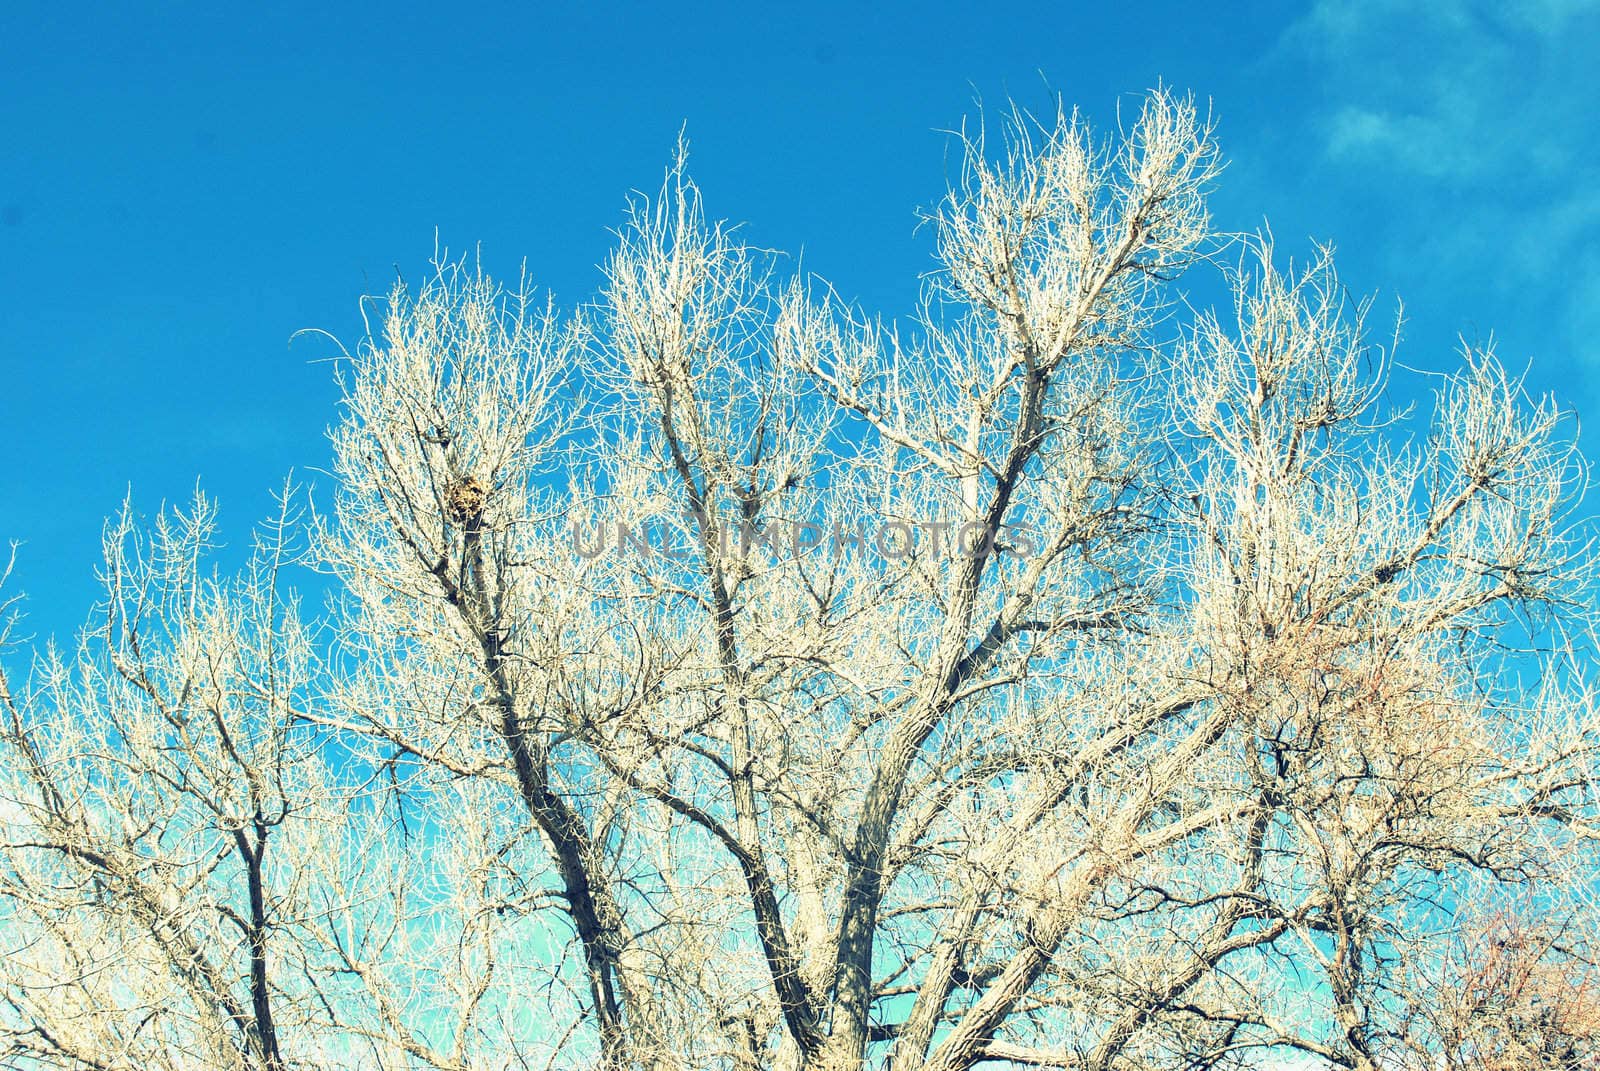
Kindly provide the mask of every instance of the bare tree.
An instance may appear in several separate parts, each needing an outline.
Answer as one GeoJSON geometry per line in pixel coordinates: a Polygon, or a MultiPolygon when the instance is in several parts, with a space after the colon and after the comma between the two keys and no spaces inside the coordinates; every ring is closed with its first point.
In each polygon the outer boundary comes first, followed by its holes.
{"type": "Polygon", "coordinates": [[[510,932],[504,871],[525,834],[460,790],[433,793],[428,821],[434,843],[415,844],[364,788],[373,775],[311,721],[326,670],[281,578],[304,554],[294,543],[300,513],[286,487],[279,516],[265,529],[243,574],[227,583],[205,572],[216,511],[203,496],[188,510],[163,513],[146,538],[127,509],[106,530],[105,604],[70,661],[47,652],[22,695],[0,674],[4,863],[0,870],[5,942],[0,1051],[16,1067],[281,1069],[328,1065],[467,1068],[485,1043],[498,1055],[508,1049],[487,1017],[520,1015],[518,1033],[531,1033],[532,1011],[498,995],[495,947],[510,932]]]}
{"type": "Polygon", "coordinates": [[[285,890],[273,889],[282,828],[307,786],[287,704],[309,679],[308,640],[273,589],[294,521],[287,508],[255,562],[231,591],[205,578],[199,563],[214,529],[214,510],[199,497],[190,512],[164,514],[146,542],[127,511],[107,529],[104,616],[87,631],[80,656],[70,661],[47,654],[27,694],[19,697],[0,679],[5,715],[5,865],[0,874],[7,934],[5,1034],[12,1056],[32,1055],[45,1066],[284,1067],[279,1030],[301,1015],[272,979],[271,936],[285,890]]]}
{"type": "MultiPolygon", "coordinates": [[[[79,671],[46,659],[25,697],[9,691],[6,917],[8,1034],[16,1051],[67,1066],[296,1066],[333,1058],[381,1066],[850,1069],[1249,1067],[1295,1058],[1333,1067],[1502,1066],[1535,1028],[1564,1067],[1587,1051],[1597,729],[1588,675],[1592,554],[1572,515],[1586,470],[1559,413],[1478,348],[1436,383],[1427,419],[1389,408],[1393,346],[1370,340],[1368,305],[1347,298],[1325,249],[1286,269],[1266,241],[1213,234],[1203,198],[1220,170],[1209,126],[1190,101],[1155,91],[1120,138],[1097,140],[1075,114],[1006,116],[998,153],[983,132],[960,136],[963,166],[931,222],[939,259],[917,316],[899,326],[873,320],[706,217],[680,152],[658,196],[632,204],[599,301],[568,316],[459,262],[390,297],[380,330],[348,359],[333,512],[314,523],[308,556],[338,578],[326,639],[313,638],[274,588],[281,552],[249,571],[237,592],[168,571],[158,599],[113,545],[108,625],[89,635],[79,671]],[[1461,945],[1469,903],[1518,921],[1515,958],[1461,945]],[[1198,263],[1226,282],[1232,309],[1194,312],[1175,281],[1198,263]],[[157,609],[171,640],[157,648],[140,622],[157,609]],[[106,980],[106,947],[139,971],[106,980]],[[1530,1013],[1534,980],[1561,1011],[1530,1013]]],[[[191,562],[190,540],[164,537],[155,561],[191,562]]]]}

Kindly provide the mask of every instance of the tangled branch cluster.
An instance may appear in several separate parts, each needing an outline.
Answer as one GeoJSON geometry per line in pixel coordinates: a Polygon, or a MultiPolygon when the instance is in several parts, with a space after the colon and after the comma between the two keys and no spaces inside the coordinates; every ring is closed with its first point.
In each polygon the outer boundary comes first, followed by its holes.
{"type": "Polygon", "coordinates": [[[1482,349],[1467,349],[1421,418],[1383,409],[1394,365],[1322,251],[1286,270],[1266,242],[1214,235],[1204,200],[1220,169],[1209,125],[1189,101],[1156,91],[1120,138],[1099,140],[1077,115],[1010,115],[1001,141],[963,134],[964,166],[931,220],[939,260],[917,316],[898,326],[872,319],[707,218],[680,154],[657,197],[632,204],[598,301],[570,316],[458,263],[390,296],[381,331],[347,360],[332,512],[302,516],[292,487],[237,578],[208,571],[215,513],[205,500],[144,530],[125,512],[106,536],[105,603],[74,654],[41,653],[26,678],[0,676],[0,1054],[15,1068],[531,1068],[963,1071],[979,1065],[1109,1070],[1326,1066],[1370,1071],[1594,1066],[1597,798],[1590,544],[1573,515],[1586,471],[1562,417],[1482,349]],[[739,532],[768,525],[853,531],[863,517],[1029,532],[1034,554],[760,555],[739,532]],[[619,518],[669,527],[687,554],[576,554],[568,533],[619,518]],[[314,623],[284,587],[307,564],[332,573],[338,596],[314,623]],[[1232,307],[1191,313],[1174,280],[1214,270],[1232,307]]]}

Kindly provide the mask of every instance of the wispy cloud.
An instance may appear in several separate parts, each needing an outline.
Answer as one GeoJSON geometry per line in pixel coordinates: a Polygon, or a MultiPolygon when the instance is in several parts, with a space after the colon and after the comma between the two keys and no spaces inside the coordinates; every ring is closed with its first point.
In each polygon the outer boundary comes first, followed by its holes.
{"type": "Polygon", "coordinates": [[[1359,161],[1379,156],[1404,164],[1417,174],[1459,185],[1481,184],[1486,178],[1558,176],[1577,161],[1574,134],[1588,125],[1592,99],[1572,91],[1592,79],[1594,20],[1600,4],[1575,0],[1533,0],[1491,7],[1458,0],[1386,0],[1353,4],[1322,1],[1290,33],[1290,39],[1327,70],[1340,98],[1323,120],[1326,151],[1331,157],[1359,161]]]}
{"type": "Polygon", "coordinates": [[[1600,294],[1600,123],[1593,114],[1600,84],[1593,71],[1600,42],[1600,0],[1521,0],[1509,3],[1476,3],[1469,0],[1322,0],[1286,32],[1279,49],[1318,89],[1308,134],[1321,169],[1351,188],[1393,182],[1386,194],[1411,208],[1386,215],[1381,239],[1394,259],[1426,256],[1446,279],[1453,272],[1493,272],[1500,287],[1529,288],[1529,314],[1555,317],[1548,340],[1593,369],[1600,364],[1595,297],[1600,294]]]}

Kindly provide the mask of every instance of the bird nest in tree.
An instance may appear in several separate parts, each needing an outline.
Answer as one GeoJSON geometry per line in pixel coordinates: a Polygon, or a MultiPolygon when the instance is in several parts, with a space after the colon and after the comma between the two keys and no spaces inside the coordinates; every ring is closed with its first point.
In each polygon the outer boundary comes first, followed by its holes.
{"type": "Polygon", "coordinates": [[[477,518],[482,512],[488,492],[484,483],[472,476],[468,476],[454,482],[447,490],[446,504],[450,518],[460,524],[477,518]]]}

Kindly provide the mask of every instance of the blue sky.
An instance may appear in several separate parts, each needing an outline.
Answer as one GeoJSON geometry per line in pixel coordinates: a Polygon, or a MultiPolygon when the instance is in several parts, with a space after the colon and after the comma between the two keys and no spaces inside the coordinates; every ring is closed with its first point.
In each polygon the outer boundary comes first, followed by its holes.
{"type": "Polygon", "coordinates": [[[589,297],[629,189],[653,187],[683,125],[712,214],[744,222],[752,242],[796,252],[847,295],[890,316],[907,313],[930,250],[914,211],[939,197],[948,165],[942,136],[979,98],[1047,107],[1054,91],[1109,126],[1119,103],[1160,80],[1212,101],[1229,166],[1213,205],[1220,226],[1245,231],[1269,220],[1283,254],[1303,252],[1312,237],[1336,243],[1345,280],[1389,310],[1403,297],[1409,318],[1401,361],[1428,368],[1446,365],[1458,334],[1498,337],[1502,355],[1582,413],[1600,404],[1600,123],[1590,114],[1599,95],[1600,1],[1232,4],[803,5],[759,11],[740,5],[595,5],[569,11],[521,5],[51,5],[12,0],[0,12],[0,407],[9,456],[0,467],[0,539],[24,540],[14,587],[27,592],[33,633],[68,635],[92,603],[100,523],[129,489],[145,511],[188,496],[197,479],[222,502],[225,535],[240,545],[290,467],[327,491],[325,428],[337,415],[327,343],[289,338],[298,328],[324,328],[353,345],[361,333],[357,298],[422,272],[436,237],[456,251],[481,243],[489,270],[510,276],[526,258],[531,277],[568,306],[589,297]]]}

